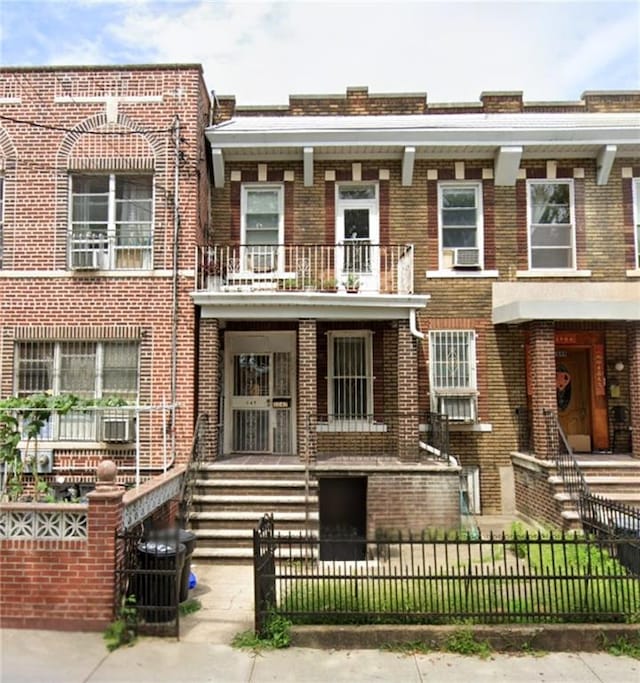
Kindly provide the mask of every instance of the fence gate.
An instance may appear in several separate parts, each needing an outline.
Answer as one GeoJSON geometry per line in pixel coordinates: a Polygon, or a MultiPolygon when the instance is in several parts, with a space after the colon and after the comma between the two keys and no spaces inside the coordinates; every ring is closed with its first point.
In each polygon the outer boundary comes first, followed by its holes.
{"type": "Polygon", "coordinates": [[[143,525],[138,525],[134,528],[116,532],[116,543],[122,549],[116,569],[115,613],[116,619],[121,617],[123,607],[135,607],[137,632],[148,635],[157,635],[179,637],[179,600],[180,578],[184,556],[184,546],[179,546],[177,533],[175,538],[167,536],[162,541],[146,541],[143,536],[143,525]]]}

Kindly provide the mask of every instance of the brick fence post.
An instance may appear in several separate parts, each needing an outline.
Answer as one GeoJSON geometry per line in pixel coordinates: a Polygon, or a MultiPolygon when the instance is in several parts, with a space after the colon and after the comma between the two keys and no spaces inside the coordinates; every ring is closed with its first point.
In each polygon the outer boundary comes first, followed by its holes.
{"type": "Polygon", "coordinates": [[[532,378],[532,425],[534,453],[539,458],[546,459],[553,458],[554,454],[551,450],[547,434],[546,422],[544,416],[545,411],[557,412],[555,357],[555,331],[553,322],[537,321],[530,325],[530,343],[532,378]]]}
{"type": "Polygon", "coordinates": [[[92,601],[92,605],[104,618],[106,623],[112,620],[115,612],[117,594],[116,569],[120,564],[124,547],[122,542],[116,539],[116,531],[122,530],[124,507],[123,503],[124,487],[114,484],[117,468],[113,462],[106,460],[99,464],[96,472],[97,478],[96,489],[88,494],[88,557],[92,575],[85,577],[87,598],[92,601]]]}

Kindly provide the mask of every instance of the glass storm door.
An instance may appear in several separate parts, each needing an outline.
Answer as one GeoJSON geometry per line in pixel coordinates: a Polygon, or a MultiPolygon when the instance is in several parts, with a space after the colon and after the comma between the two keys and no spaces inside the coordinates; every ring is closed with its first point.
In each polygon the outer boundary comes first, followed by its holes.
{"type": "Polygon", "coordinates": [[[339,283],[347,287],[355,281],[363,291],[379,291],[379,223],[377,185],[371,184],[347,184],[337,186],[336,217],[336,261],[339,283]]]}
{"type": "Polygon", "coordinates": [[[294,411],[292,389],[294,385],[292,374],[294,368],[293,351],[287,348],[289,333],[278,333],[262,335],[234,335],[230,333],[230,349],[226,361],[228,391],[225,430],[225,452],[244,453],[289,454],[294,452],[293,415],[294,411]]]}

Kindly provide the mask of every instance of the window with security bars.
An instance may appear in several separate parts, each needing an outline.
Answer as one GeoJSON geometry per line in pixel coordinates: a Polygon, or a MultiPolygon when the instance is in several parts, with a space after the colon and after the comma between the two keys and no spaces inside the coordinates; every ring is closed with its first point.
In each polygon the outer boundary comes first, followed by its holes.
{"type": "MultiPolygon", "coordinates": [[[[27,396],[35,393],[70,394],[87,399],[114,397],[120,398],[129,403],[135,403],[138,392],[138,344],[134,342],[20,342],[16,344],[15,365],[15,383],[17,396],[27,396]]],[[[98,434],[95,413],[77,411],[60,417],[48,426],[41,438],[56,438],[68,440],[94,440],[98,434]]]]}
{"type": "Polygon", "coordinates": [[[72,269],[150,269],[152,264],[153,204],[153,179],[151,175],[72,175],[71,180],[70,240],[70,264],[72,269]]]}
{"type": "Polygon", "coordinates": [[[371,333],[367,331],[346,332],[330,332],[328,336],[329,344],[329,411],[333,418],[350,420],[365,419],[372,413],[372,350],[371,333]]]}
{"type": "Polygon", "coordinates": [[[433,411],[447,415],[450,420],[469,422],[476,420],[476,401],[477,393],[476,368],[475,332],[471,330],[444,330],[429,332],[430,352],[430,370],[431,406],[433,411]]]}

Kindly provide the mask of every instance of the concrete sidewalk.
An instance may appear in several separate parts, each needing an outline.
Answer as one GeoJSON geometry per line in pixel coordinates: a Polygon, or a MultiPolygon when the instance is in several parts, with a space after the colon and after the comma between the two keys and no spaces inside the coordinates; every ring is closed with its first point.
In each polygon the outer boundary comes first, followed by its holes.
{"type": "Polygon", "coordinates": [[[322,650],[301,647],[258,653],[234,650],[230,645],[235,634],[253,628],[253,571],[251,566],[215,566],[194,564],[193,570],[199,582],[191,595],[202,603],[202,610],[181,619],[181,639],[140,638],[135,645],[108,652],[100,633],[78,633],[5,629],[0,634],[0,682],[6,683],[260,683],[267,681],[306,683],[392,681],[401,683],[482,682],[509,681],[547,683],[638,683],[640,679],[640,662],[626,657],[616,657],[602,653],[553,653],[542,656],[493,655],[489,660],[439,653],[420,655],[402,655],[374,649],[322,650]]]}

